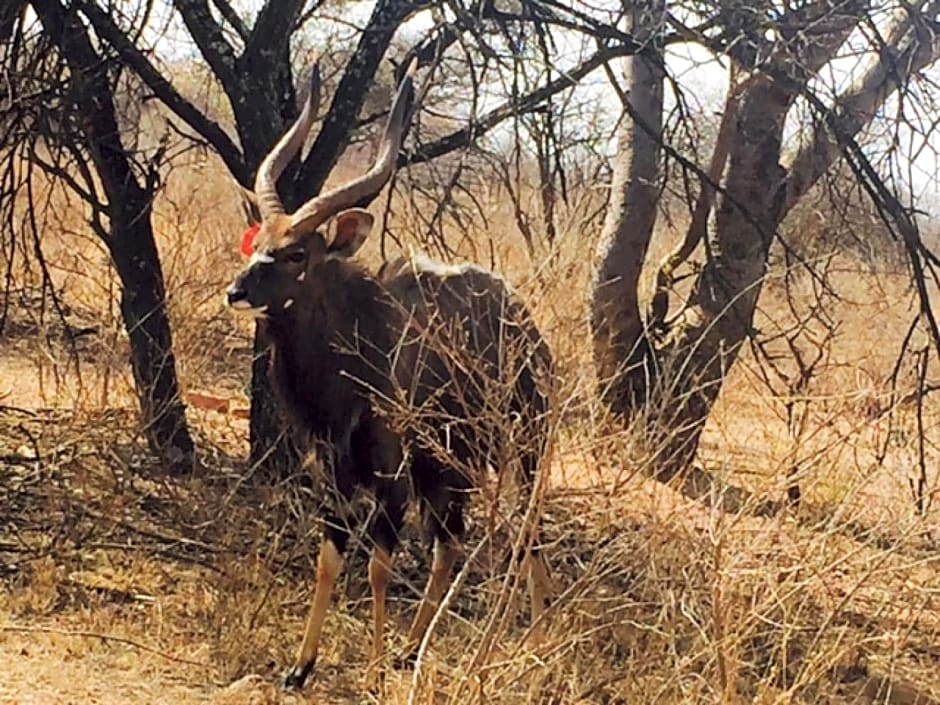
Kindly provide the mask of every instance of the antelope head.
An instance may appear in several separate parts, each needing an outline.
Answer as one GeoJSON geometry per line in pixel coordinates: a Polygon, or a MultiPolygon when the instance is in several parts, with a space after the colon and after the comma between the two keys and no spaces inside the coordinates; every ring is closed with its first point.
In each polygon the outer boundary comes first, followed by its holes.
{"type": "Polygon", "coordinates": [[[319,267],[331,260],[350,258],[360,248],[373,226],[373,217],[359,206],[370,202],[383,188],[393,173],[401,145],[414,92],[413,81],[417,64],[413,61],[400,85],[387,121],[378,156],[374,164],[366,173],[342,186],[313,198],[288,215],[276,190],[276,181],[305,141],[319,105],[319,71],[315,65],[312,75],[310,92],[301,114],[264,159],[257,172],[253,192],[244,192],[246,216],[257,224],[257,230],[250,242],[243,243],[251,258],[226,291],[227,304],[236,311],[259,317],[273,316],[289,308],[303,294],[304,282],[317,276],[319,267]]]}

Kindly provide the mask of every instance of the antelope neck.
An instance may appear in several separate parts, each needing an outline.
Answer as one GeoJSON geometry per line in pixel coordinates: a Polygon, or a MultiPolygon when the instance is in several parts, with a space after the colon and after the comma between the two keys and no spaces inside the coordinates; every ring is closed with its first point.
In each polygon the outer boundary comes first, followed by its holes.
{"type": "MultiPolygon", "coordinates": [[[[295,295],[276,310],[268,310],[270,332],[273,342],[280,347],[321,345],[336,342],[335,338],[345,338],[348,343],[356,336],[381,334],[392,309],[386,304],[389,297],[384,287],[357,265],[346,261],[327,260],[303,277],[295,295]]],[[[384,343],[375,339],[374,344],[384,343]]]]}

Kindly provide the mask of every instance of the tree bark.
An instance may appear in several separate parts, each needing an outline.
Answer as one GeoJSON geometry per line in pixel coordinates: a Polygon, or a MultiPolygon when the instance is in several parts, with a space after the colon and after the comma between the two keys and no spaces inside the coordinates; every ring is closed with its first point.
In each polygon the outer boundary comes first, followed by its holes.
{"type": "Polygon", "coordinates": [[[714,231],[708,238],[708,258],[685,307],[658,353],[666,373],[660,376],[657,402],[660,406],[655,447],[660,455],[656,465],[662,478],[668,478],[687,466],[697,447],[699,436],[727,373],[751,330],[754,312],[761,290],[769,251],[781,217],[785,170],[778,164],[785,117],[795,96],[767,77],[750,86],[740,107],[735,148],[731,154],[724,194],[717,211],[714,231]]]}
{"type": "Polygon", "coordinates": [[[599,265],[592,287],[591,327],[594,344],[593,350],[600,395],[610,409],[619,414],[641,406],[649,393],[648,384],[654,375],[652,348],[640,315],[637,289],[643,264],[655,225],[660,193],[660,148],[663,108],[663,54],[661,45],[655,40],[663,5],[660,0],[635,4],[626,9],[626,31],[634,34],[641,43],[650,40],[647,51],[624,58],[624,99],[637,119],[621,118],[618,135],[618,149],[623,157],[615,161],[608,209],[598,253],[599,265]]]}
{"type": "Polygon", "coordinates": [[[115,268],[121,281],[121,312],[131,347],[131,363],[141,414],[143,429],[151,450],[163,458],[171,474],[183,474],[192,471],[194,448],[185,417],[185,408],[180,398],[170,324],[167,313],[163,274],[153,236],[150,205],[151,195],[128,184],[122,195],[119,213],[111,212],[111,230],[108,245],[115,268]]]}

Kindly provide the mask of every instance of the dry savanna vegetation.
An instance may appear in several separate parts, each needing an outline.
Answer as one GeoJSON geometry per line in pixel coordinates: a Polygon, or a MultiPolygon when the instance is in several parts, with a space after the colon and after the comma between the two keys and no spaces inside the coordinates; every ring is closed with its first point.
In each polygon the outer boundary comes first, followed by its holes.
{"type": "MultiPolygon", "coordinates": [[[[539,703],[940,703],[937,324],[931,314],[939,262],[922,192],[935,129],[939,1],[764,3],[401,0],[305,2],[16,0],[0,7],[0,223],[0,703],[539,703]],[[389,190],[356,195],[379,220],[360,256],[370,270],[411,251],[492,268],[515,286],[553,351],[549,450],[531,497],[488,467],[469,467],[475,490],[456,573],[410,666],[399,663],[429,569],[430,553],[412,519],[392,566],[386,656],[369,663],[374,600],[367,576],[371,547],[365,530],[352,535],[312,676],[298,693],[279,689],[300,640],[314,581],[328,582],[317,562],[326,469],[315,454],[283,467],[288,448],[274,439],[286,426],[265,402],[264,353],[253,356],[253,325],[223,307],[223,292],[239,268],[243,220],[233,179],[246,188],[304,99],[317,133],[279,178],[261,167],[289,209],[362,170],[380,152],[376,138],[396,82],[416,97],[407,140],[386,152],[399,166],[389,190]],[[548,606],[530,605],[522,561],[533,542],[552,571],[548,606]]],[[[503,470],[539,440],[506,414],[506,350],[500,350],[500,375],[444,374],[485,388],[443,390],[471,400],[473,433],[512,440],[478,449],[503,470]]],[[[380,406],[430,454],[466,428],[400,403],[380,406]]],[[[311,265],[290,280],[322,283],[311,265]]],[[[360,497],[355,512],[375,511],[369,497],[360,497]]],[[[447,324],[431,332],[453,347],[447,324]]]]}
{"type": "MultiPolygon", "coordinates": [[[[524,588],[507,555],[515,539],[510,524],[490,521],[494,500],[485,492],[476,500],[457,578],[414,669],[389,668],[377,688],[364,689],[370,614],[365,547],[354,541],[312,680],[301,693],[281,693],[278,683],[300,639],[315,569],[317,537],[316,490],[297,478],[262,483],[247,464],[247,395],[252,330],[223,308],[222,293],[239,266],[238,241],[244,227],[233,187],[217,164],[207,157],[173,168],[156,205],[155,228],[165,269],[178,366],[199,451],[198,473],[187,479],[166,479],[139,434],[124,336],[117,311],[117,285],[102,247],[85,234],[83,209],[60,191],[49,192],[43,243],[48,273],[20,264],[15,268],[0,360],[0,702],[5,703],[452,703],[940,703],[940,510],[936,507],[939,409],[933,396],[914,394],[922,357],[898,353],[915,309],[913,289],[889,260],[825,250],[826,218],[802,217],[787,232],[816,247],[812,257],[826,260],[825,317],[817,316],[820,283],[783,255],[776,259],[760,301],[755,342],[732,371],[706,429],[695,471],[664,484],[651,480],[653,453],[642,433],[611,423],[596,396],[585,305],[598,229],[596,191],[573,191],[560,214],[556,244],[526,249],[507,195],[495,187],[475,194],[487,219],[477,214],[445,232],[451,260],[475,260],[504,274],[531,308],[556,357],[558,381],[552,450],[540,487],[543,551],[552,571],[554,593],[540,640],[532,639],[524,588]],[[64,302],[63,316],[43,306],[46,275],[64,302]],[[795,482],[801,489],[799,505],[784,501],[795,482]],[[800,378],[793,348],[808,369],[800,378]]],[[[395,561],[388,634],[393,654],[413,613],[427,573],[427,554],[413,531],[395,561]]],[[[421,246],[421,202],[400,185],[384,221],[386,256],[421,246]]],[[[680,228],[676,220],[656,234],[652,259],[672,245],[680,228]]],[[[382,237],[372,237],[364,256],[372,268],[379,266],[382,237]]]]}

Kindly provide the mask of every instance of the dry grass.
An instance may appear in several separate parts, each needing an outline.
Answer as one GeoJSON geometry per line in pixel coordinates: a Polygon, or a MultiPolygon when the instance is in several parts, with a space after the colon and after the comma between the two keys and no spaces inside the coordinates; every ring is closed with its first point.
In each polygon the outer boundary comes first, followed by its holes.
{"type": "MultiPolygon", "coordinates": [[[[646,479],[647,459],[635,431],[611,432],[591,394],[590,348],[584,309],[595,242],[577,214],[568,219],[561,246],[530,261],[502,201],[496,201],[487,232],[449,233],[459,252],[495,262],[529,302],[559,361],[561,416],[545,502],[544,534],[557,589],[543,644],[526,643],[527,619],[514,616],[494,632],[486,629],[506,582],[500,534],[467,567],[464,585],[437,626],[421,672],[389,670],[382,692],[362,692],[370,612],[362,546],[354,552],[328,626],[314,679],[300,696],[280,693],[276,682],[299,640],[314,568],[317,527],[311,494],[290,483],[262,488],[245,483],[246,422],[234,416],[190,408],[202,455],[202,470],[191,480],[167,482],[152,465],[135,428],[123,337],[115,317],[115,282],[94,242],[50,235],[46,243],[73,320],[97,326],[97,334],[83,338],[76,360],[55,337],[55,320],[19,312],[17,334],[0,341],[0,508],[0,663],[0,703],[209,702],[228,705],[301,702],[486,703],[940,703],[940,526],[936,501],[924,517],[914,512],[906,479],[914,469],[910,411],[871,418],[872,400],[887,409],[887,376],[909,313],[910,293],[896,277],[864,273],[848,259],[834,279],[846,300],[835,304],[841,324],[826,360],[798,401],[808,420],[799,436],[788,433],[784,411],[788,398],[768,392],[749,353],[733,371],[706,431],[699,460],[717,479],[700,500],[646,479]],[[804,496],[802,507],[767,515],[765,503],[783,497],[787,472],[796,463],[804,496]],[[891,420],[896,425],[886,455],[878,461],[891,420]]],[[[211,163],[174,171],[157,209],[159,242],[169,286],[180,373],[185,388],[245,402],[250,331],[222,310],[220,293],[238,265],[237,243],[242,227],[230,187],[211,163]]],[[[398,559],[391,597],[390,644],[399,645],[427,570],[425,551],[409,536],[398,559]]],[[[757,326],[764,330],[791,315],[778,286],[767,286],[757,326]]],[[[937,404],[928,397],[925,413],[932,491],[936,495],[937,404]]],[[[82,230],[80,219],[59,197],[57,234],[82,230]]],[[[398,205],[392,222],[396,233],[416,227],[416,213],[398,205]]],[[[467,544],[468,556],[487,537],[478,507],[467,544]]],[[[20,270],[17,283],[28,292],[36,277],[20,270]]],[[[663,232],[655,246],[662,252],[670,236],[663,232]]],[[[366,255],[377,262],[376,241],[366,255]]]]}

